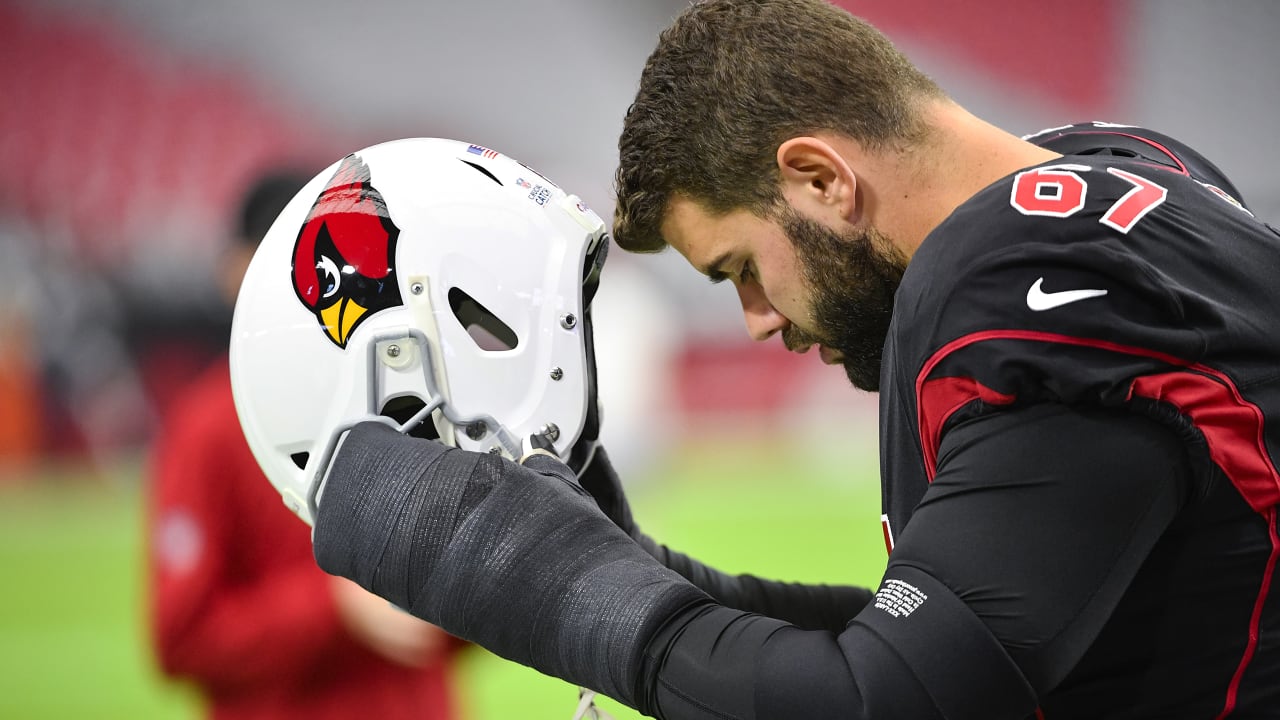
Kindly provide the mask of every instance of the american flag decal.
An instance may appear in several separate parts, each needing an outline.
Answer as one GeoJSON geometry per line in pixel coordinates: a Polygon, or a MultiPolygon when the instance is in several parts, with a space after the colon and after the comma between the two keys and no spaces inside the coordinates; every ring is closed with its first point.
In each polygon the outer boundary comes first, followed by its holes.
{"type": "Polygon", "coordinates": [[[468,153],[476,154],[488,159],[493,159],[498,157],[499,153],[490,149],[480,146],[472,144],[467,149],[468,153]]]}

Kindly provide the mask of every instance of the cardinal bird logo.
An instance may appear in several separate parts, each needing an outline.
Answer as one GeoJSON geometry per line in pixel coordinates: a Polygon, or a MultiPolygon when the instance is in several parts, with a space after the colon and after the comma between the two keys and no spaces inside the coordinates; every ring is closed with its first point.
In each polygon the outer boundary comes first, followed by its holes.
{"type": "Polygon", "coordinates": [[[345,158],[313,205],[298,235],[294,250],[292,272],[294,288],[300,300],[311,310],[330,339],[344,349],[352,333],[365,319],[378,311],[402,304],[394,267],[396,245],[400,230],[390,219],[384,199],[372,183],[369,168],[357,155],[351,155],[345,158]]]}

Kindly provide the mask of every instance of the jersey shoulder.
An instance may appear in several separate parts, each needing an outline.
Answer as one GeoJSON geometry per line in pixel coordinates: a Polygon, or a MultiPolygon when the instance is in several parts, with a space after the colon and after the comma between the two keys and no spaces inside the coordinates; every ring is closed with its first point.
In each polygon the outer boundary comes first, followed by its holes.
{"type": "MultiPolygon", "coordinates": [[[[1168,179],[1185,184],[1188,179],[1171,176],[1151,180],[1152,173],[1128,162],[1111,159],[1084,164],[1073,158],[1063,158],[1014,173],[984,189],[958,208],[927,237],[909,264],[898,299],[903,302],[903,322],[917,328],[920,319],[931,318],[936,338],[997,326],[1023,326],[1051,316],[1065,322],[1078,313],[1065,311],[1048,316],[1035,314],[1085,301],[1085,295],[1054,295],[1061,290],[1103,289],[1114,304],[1117,285],[1154,291],[1158,299],[1162,294],[1142,257],[1147,235],[1161,231],[1143,222],[1150,214],[1170,201],[1168,179]]],[[[1183,191],[1176,203],[1202,202],[1183,191]]]]}
{"type": "Polygon", "coordinates": [[[998,392],[1028,397],[1028,388],[1069,399],[1100,393],[1108,383],[1120,384],[1143,366],[1155,366],[1173,357],[1197,357],[1205,347],[1201,332],[1188,321],[1184,299],[1166,282],[1171,263],[1191,264],[1194,255],[1156,249],[1195,238],[1173,238],[1171,227],[1209,197],[1188,178],[1171,175],[1152,181],[1152,171],[1125,159],[1099,157],[1086,165],[1069,156],[1015,173],[990,186],[960,207],[926,239],[909,266],[896,300],[891,335],[896,374],[922,380],[927,374],[972,377],[998,392]]]}
{"type": "Polygon", "coordinates": [[[1218,192],[1242,207],[1244,203],[1240,191],[1220,168],[1192,146],[1173,137],[1145,127],[1100,121],[1095,121],[1049,128],[1024,136],[1024,140],[1066,156],[1126,158],[1153,168],[1185,175],[1218,192]]]}

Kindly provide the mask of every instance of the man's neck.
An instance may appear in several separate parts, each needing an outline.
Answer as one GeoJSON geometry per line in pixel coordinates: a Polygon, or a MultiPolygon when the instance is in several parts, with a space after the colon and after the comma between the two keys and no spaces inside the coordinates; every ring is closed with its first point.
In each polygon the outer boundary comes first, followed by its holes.
{"type": "Polygon", "coordinates": [[[907,257],[911,256],[932,230],[944,221],[955,209],[992,183],[1021,169],[1052,160],[1060,155],[1027,142],[978,118],[949,100],[929,101],[924,113],[931,133],[922,145],[903,151],[865,153],[855,144],[850,151],[861,156],[852,164],[859,169],[861,219],[890,237],[907,257]]]}

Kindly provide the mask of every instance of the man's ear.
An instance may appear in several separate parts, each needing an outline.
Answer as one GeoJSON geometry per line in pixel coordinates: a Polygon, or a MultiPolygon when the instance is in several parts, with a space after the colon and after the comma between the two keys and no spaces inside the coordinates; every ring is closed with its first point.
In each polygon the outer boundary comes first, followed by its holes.
{"type": "Polygon", "coordinates": [[[782,181],[782,194],[793,207],[815,213],[834,213],[844,220],[853,221],[857,213],[856,176],[842,155],[826,141],[810,136],[790,138],[779,146],[776,158],[782,181]]]}

